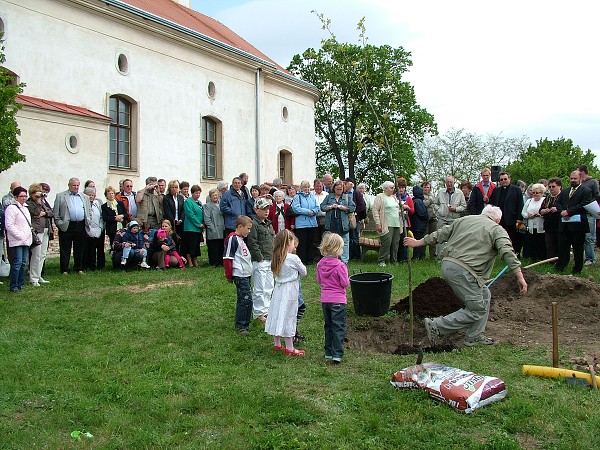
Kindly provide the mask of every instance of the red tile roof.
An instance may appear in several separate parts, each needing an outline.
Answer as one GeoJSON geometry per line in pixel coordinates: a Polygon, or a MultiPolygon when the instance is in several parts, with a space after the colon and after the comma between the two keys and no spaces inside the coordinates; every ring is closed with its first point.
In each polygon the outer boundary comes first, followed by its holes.
{"type": "Polygon", "coordinates": [[[91,118],[112,121],[110,117],[103,115],[82,107],[47,100],[28,96],[27,96],[21,94],[17,96],[16,102],[26,106],[48,110],[83,116],[91,118]]]}
{"type": "Polygon", "coordinates": [[[172,0],[118,0],[127,4],[197,32],[222,43],[235,48],[273,64],[277,69],[288,73],[285,69],[220,22],[210,17],[188,8],[181,5],[172,0]]]}

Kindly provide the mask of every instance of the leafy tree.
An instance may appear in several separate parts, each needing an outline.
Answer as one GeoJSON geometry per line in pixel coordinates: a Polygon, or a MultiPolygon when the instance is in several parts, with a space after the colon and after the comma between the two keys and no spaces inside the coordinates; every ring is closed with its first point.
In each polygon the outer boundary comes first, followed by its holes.
{"type": "MultiPolygon", "coordinates": [[[[436,133],[436,127],[433,116],[417,104],[413,87],[402,78],[412,64],[409,53],[402,48],[393,48],[389,45],[375,46],[366,44],[363,18],[357,27],[361,32],[362,45],[339,43],[331,32],[331,38],[323,41],[320,50],[309,48],[303,54],[294,56],[288,70],[302,79],[315,85],[321,92],[321,96],[315,107],[315,124],[317,139],[317,169],[319,173],[331,172],[342,178],[348,175],[360,181],[373,185],[400,175],[410,177],[415,171],[413,145],[427,133],[436,133]]],[[[329,21],[320,16],[324,29],[329,30],[329,21]]]]}
{"type": "Polygon", "coordinates": [[[520,179],[528,183],[535,182],[542,178],[547,179],[554,177],[558,177],[568,184],[570,173],[580,165],[585,164],[592,176],[598,173],[598,169],[594,164],[595,155],[589,149],[584,153],[579,146],[574,146],[572,140],[562,137],[551,142],[548,138],[537,140],[535,145],[530,145],[520,153],[516,159],[504,168],[510,174],[513,181],[520,179]]]}
{"type": "Polygon", "coordinates": [[[479,175],[482,168],[497,165],[503,166],[517,157],[519,153],[527,147],[529,141],[527,137],[515,138],[504,138],[499,135],[490,135],[485,136],[467,132],[463,129],[451,129],[442,135],[434,136],[429,136],[417,144],[415,149],[416,169],[416,182],[427,180],[435,184],[439,183],[442,187],[447,175],[452,175],[458,180],[475,182],[479,180],[479,175]]]}
{"type": "MultiPolygon", "coordinates": [[[[17,138],[20,134],[15,117],[17,112],[21,105],[16,102],[16,96],[23,91],[24,84],[15,85],[15,79],[13,75],[0,66],[0,172],[4,171],[14,164],[26,160],[25,156],[19,153],[18,150],[20,144],[17,138]]],[[[0,45],[0,64],[4,64],[6,59],[4,53],[5,46],[0,45]]],[[[0,33],[0,43],[2,43],[2,36],[0,33]]]]}

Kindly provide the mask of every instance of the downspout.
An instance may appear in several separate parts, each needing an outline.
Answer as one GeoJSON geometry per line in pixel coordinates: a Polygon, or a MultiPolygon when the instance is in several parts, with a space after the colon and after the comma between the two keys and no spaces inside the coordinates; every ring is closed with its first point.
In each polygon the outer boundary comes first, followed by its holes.
{"type": "Polygon", "coordinates": [[[255,170],[256,174],[256,183],[260,185],[261,181],[261,163],[260,140],[260,105],[261,107],[260,98],[261,100],[260,91],[261,68],[257,68],[255,78],[255,162],[256,166],[255,170]]]}

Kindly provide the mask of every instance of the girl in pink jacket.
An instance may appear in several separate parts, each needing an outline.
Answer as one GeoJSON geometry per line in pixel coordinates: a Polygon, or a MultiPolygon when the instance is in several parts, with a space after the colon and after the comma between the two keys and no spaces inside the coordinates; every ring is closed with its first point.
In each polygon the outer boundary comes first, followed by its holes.
{"type": "Polygon", "coordinates": [[[321,287],[321,299],[325,326],[325,358],[335,363],[340,363],[344,353],[343,343],[346,333],[346,287],[350,284],[347,267],[339,258],[344,250],[344,239],[336,233],[324,233],[320,247],[320,252],[323,257],[317,264],[317,280],[321,287]]]}

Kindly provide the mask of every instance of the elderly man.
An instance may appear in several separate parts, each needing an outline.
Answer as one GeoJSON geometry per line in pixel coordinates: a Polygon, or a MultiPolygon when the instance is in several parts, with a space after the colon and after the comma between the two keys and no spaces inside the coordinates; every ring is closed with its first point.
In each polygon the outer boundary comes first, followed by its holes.
{"type": "MultiPolygon", "coordinates": [[[[436,216],[437,224],[437,230],[452,223],[457,219],[461,217],[461,213],[467,209],[465,197],[461,190],[455,189],[455,178],[452,176],[447,176],[445,182],[445,188],[439,189],[437,194],[434,198],[433,207],[436,216]]],[[[439,259],[445,243],[439,240],[436,247],[436,254],[439,259]]]]}
{"type": "Polygon", "coordinates": [[[510,238],[517,255],[519,255],[522,247],[522,237],[518,234],[518,229],[523,223],[522,211],[524,206],[523,193],[520,187],[511,184],[511,176],[506,172],[499,173],[499,186],[494,189],[489,199],[489,204],[499,207],[502,211],[502,218],[500,224],[507,232],[510,238]]]}
{"type": "Polygon", "coordinates": [[[495,343],[484,335],[489,313],[491,295],[485,280],[490,277],[497,255],[502,258],[516,276],[521,295],[527,293],[527,285],[520,268],[520,263],[512,247],[508,234],[499,224],[502,216],[501,209],[488,204],[479,215],[466,216],[418,240],[408,237],[404,239],[404,245],[415,248],[435,242],[447,241],[442,258],[442,275],[458,298],[464,302],[463,308],[446,316],[431,319],[426,318],[424,322],[430,345],[434,346],[438,337],[451,334],[466,327],[465,346],[489,345],[495,343]]]}
{"type": "Polygon", "coordinates": [[[148,177],[146,180],[146,186],[136,194],[136,202],[138,206],[138,218],[137,220],[146,232],[151,229],[157,229],[159,228],[163,218],[163,212],[158,192],[158,183],[156,177],[148,177]]]}
{"type": "Polygon", "coordinates": [[[58,228],[60,260],[60,269],[62,274],[68,274],[71,251],[73,252],[73,261],[74,271],[83,275],[85,247],[87,236],[86,229],[86,225],[89,225],[92,217],[91,206],[89,198],[83,194],[79,192],[80,182],[78,178],[71,178],[68,183],[68,190],[57,194],[55,200],[53,209],[55,222],[58,228]]]}
{"type": "Polygon", "coordinates": [[[332,193],[333,191],[333,177],[331,174],[327,173],[323,176],[322,180],[323,182],[323,190],[328,193],[332,193]]]}
{"type": "Polygon", "coordinates": [[[220,208],[223,215],[225,225],[224,236],[229,236],[230,233],[235,231],[237,217],[241,215],[252,217],[254,213],[249,203],[245,198],[242,192],[242,182],[239,177],[235,177],[232,181],[230,189],[224,193],[220,201],[220,208]]]}
{"type": "Polygon", "coordinates": [[[115,196],[116,200],[121,201],[124,205],[127,212],[127,222],[133,220],[137,221],[137,217],[138,211],[136,200],[136,194],[133,190],[133,183],[131,179],[124,179],[122,185],[122,190],[115,196]]]}
{"type": "Polygon", "coordinates": [[[361,221],[367,217],[365,201],[361,191],[354,189],[354,181],[349,177],[345,179],[344,186],[344,192],[350,195],[356,206],[355,214],[356,216],[356,228],[349,230],[349,259],[361,259],[361,251],[359,242],[360,234],[361,221]]]}
{"type": "MultiPolygon", "coordinates": [[[[589,215],[587,217],[589,229],[585,236],[584,250],[585,252],[585,265],[591,265],[595,263],[595,252],[596,230],[596,220],[593,216],[589,215]]],[[[587,165],[580,165],[578,168],[581,178],[581,185],[591,190],[593,201],[597,201],[600,196],[598,180],[589,176],[587,165]]]]}
{"type": "Polygon", "coordinates": [[[570,186],[563,189],[558,197],[556,205],[558,211],[560,215],[559,230],[559,244],[558,261],[554,264],[557,271],[562,272],[569,262],[571,246],[573,248],[574,264],[572,271],[573,274],[581,273],[583,266],[583,260],[585,235],[589,230],[589,225],[586,212],[584,206],[592,202],[592,191],[581,184],[580,172],[576,170],[570,173],[570,186]]]}

